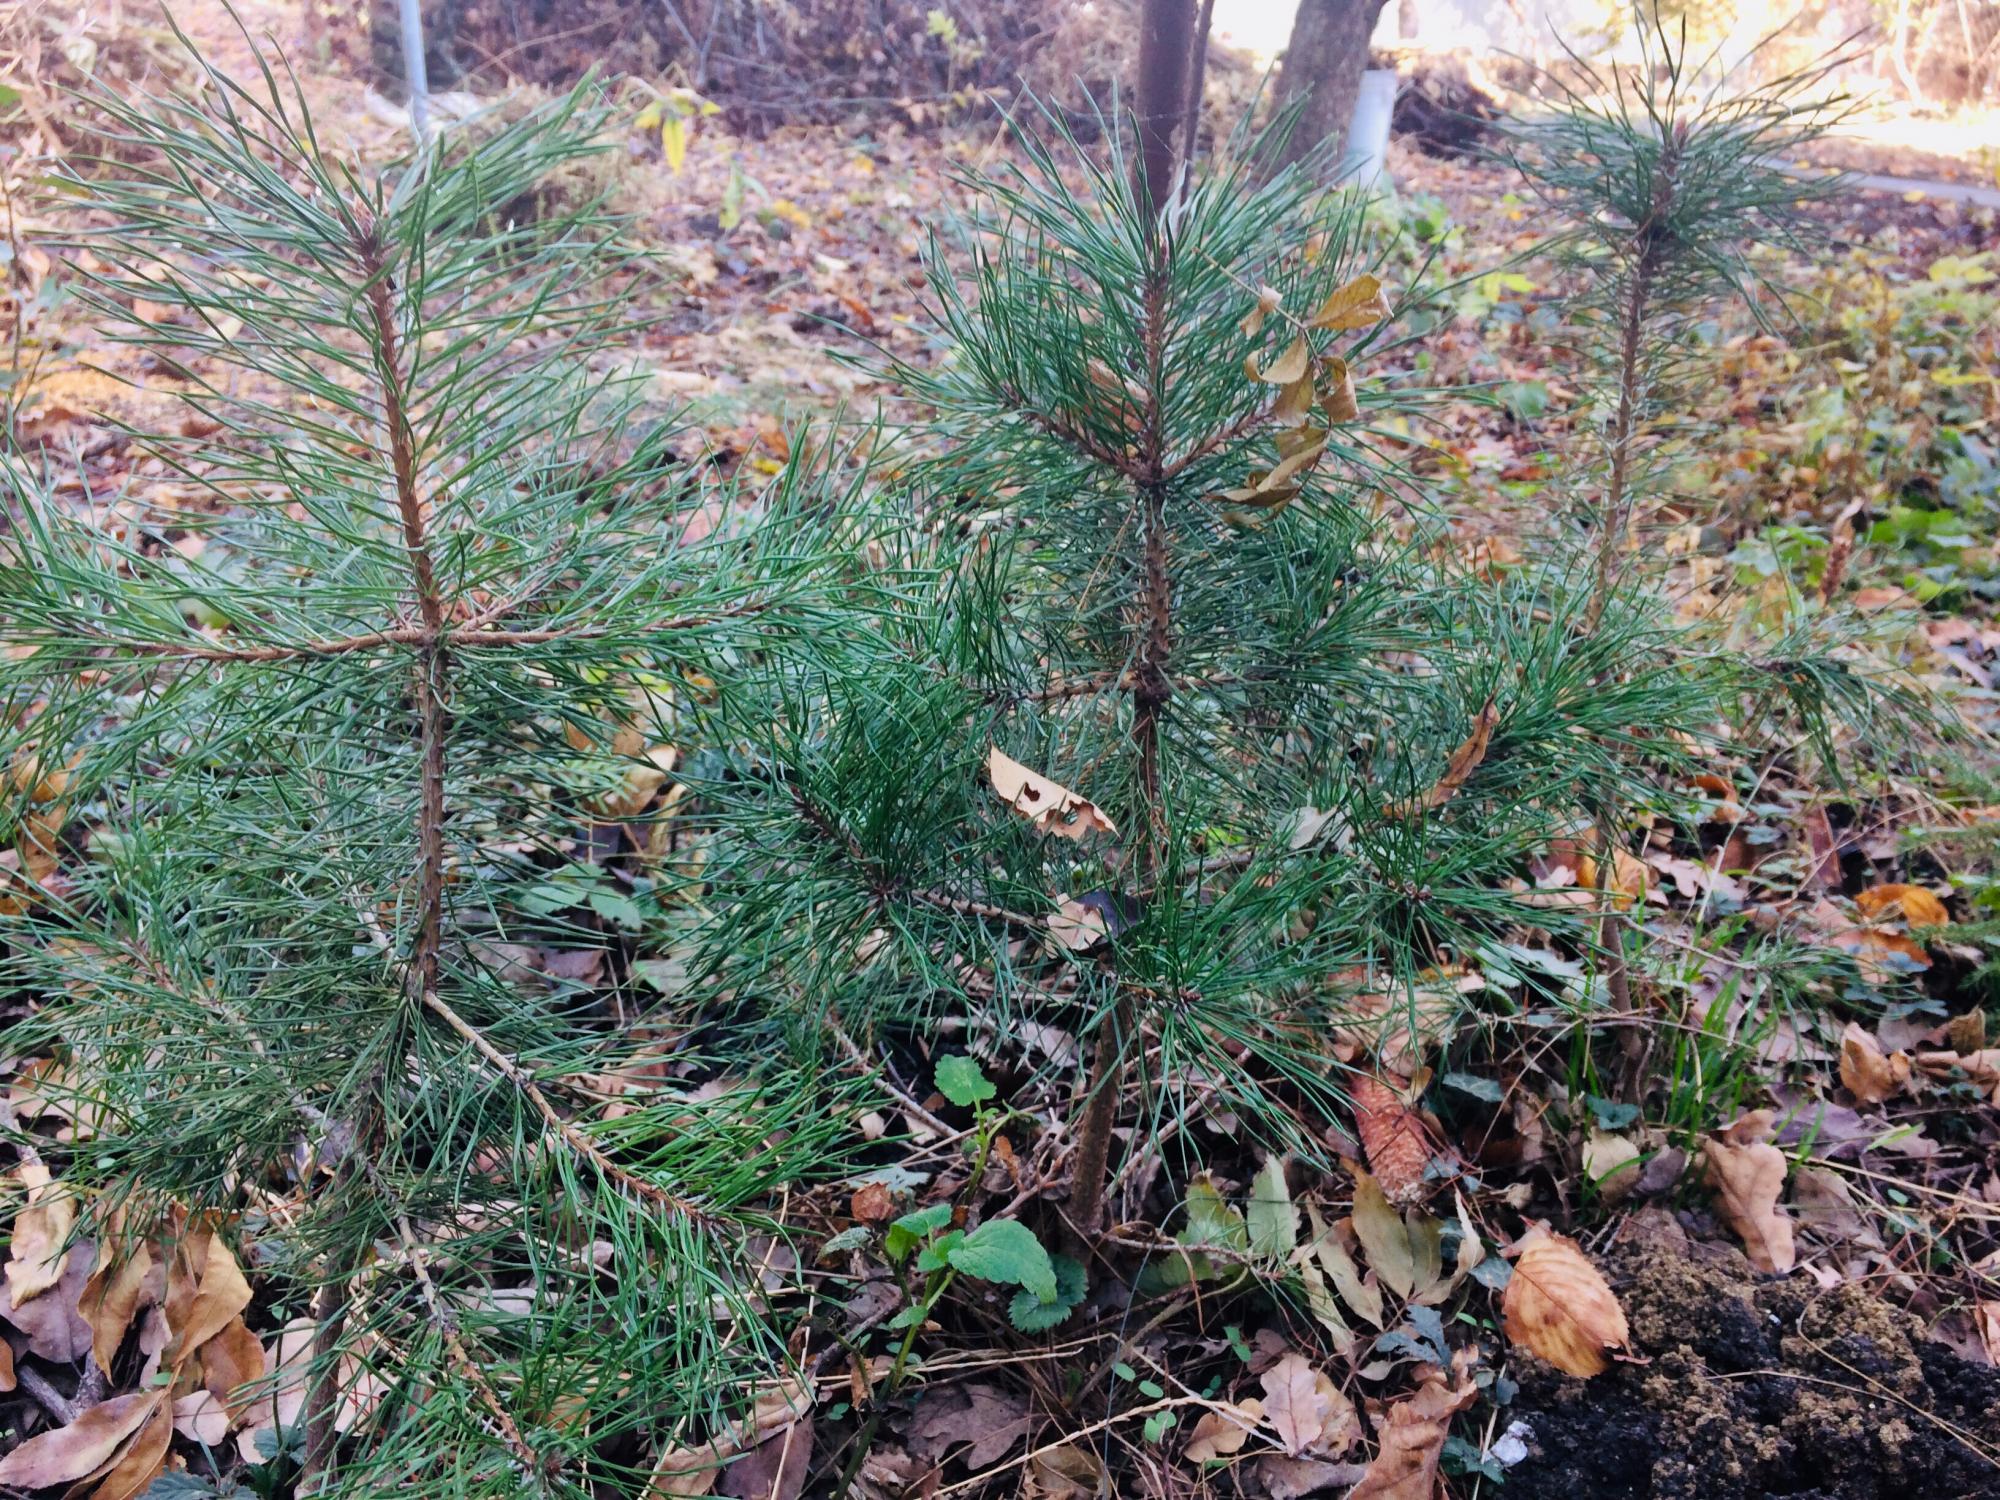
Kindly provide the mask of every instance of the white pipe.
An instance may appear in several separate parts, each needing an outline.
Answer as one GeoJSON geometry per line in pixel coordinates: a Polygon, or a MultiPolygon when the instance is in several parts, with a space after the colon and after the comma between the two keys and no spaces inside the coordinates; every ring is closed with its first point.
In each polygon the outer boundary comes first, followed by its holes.
{"type": "Polygon", "coordinates": [[[400,31],[409,97],[409,110],[412,127],[420,147],[429,140],[429,96],[423,37],[420,0],[400,0],[400,31]]]}

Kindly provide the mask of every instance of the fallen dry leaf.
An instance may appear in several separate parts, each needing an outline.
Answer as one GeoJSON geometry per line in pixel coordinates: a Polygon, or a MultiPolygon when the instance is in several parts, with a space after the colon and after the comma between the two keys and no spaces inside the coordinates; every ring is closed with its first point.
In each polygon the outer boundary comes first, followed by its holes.
{"type": "Polygon", "coordinates": [[[1832,890],[1838,887],[1841,881],[1837,842],[1824,807],[1816,803],[1807,809],[1801,817],[1809,851],[1806,873],[1807,884],[1820,890],[1832,890]]]}
{"type": "Polygon", "coordinates": [[[1194,1426],[1184,1452],[1191,1462],[1204,1463],[1238,1453],[1264,1415],[1263,1403],[1253,1397],[1240,1402],[1209,1407],[1194,1426]]]}
{"type": "Polygon", "coordinates": [[[1461,1379],[1454,1387],[1442,1369],[1428,1366],[1416,1394],[1390,1407],[1380,1426],[1378,1453],[1346,1500],[1435,1500],[1439,1462],[1453,1415],[1471,1404],[1478,1392],[1470,1380],[1461,1379]]]}
{"type": "Polygon", "coordinates": [[[114,1397],[83,1410],[73,1423],[27,1440],[0,1460],[0,1483],[23,1489],[35,1489],[73,1483],[99,1472],[114,1459],[121,1447],[165,1404],[165,1391],[156,1389],[114,1397]]]}
{"type": "Polygon", "coordinates": [[[1769,1142],[1774,1116],[1769,1109],[1750,1112],[1722,1132],[1705,1139],[1702,1149],[1710,1180],[1728,1222],[1742,1240],[1752,1265],[1765,1272],[1789,1272],[1797,1262],[1792,1221],[1778,1205],[1785,1186],[1787,1164],[1785,1154],[1769,1142]]]}
{"type": "Polygon", "coordinates": [[[1086,1497],[1109,1496],[1112,1492],[1110,1477],[1095,1454],[1075,1443],[1064,1443],[1050,1449],[1038,1450],[1023,1471],[1022,1497],[1026,1500],[1082,1500],[1086,1497]]]}
{"type": "Polygon", "coordinates": [[[131,1247],[130,1253],[114,1263],[97,1265],[86,1284],[78,1308],[92,1329],[92,1350],[99,1369],[108,1370],[148,1290],[147,1284],[154,1262],[149,1245],[142,1241],[131,1247]]]}
{"type": "Polygon", "coordinates": [[[1975,1323],[1990,1364],[2000,1366],[2000,1302],[1980,1301],[1975,1306],[1975,1323]]]}
{"type": "Polygon", "coordinates": [[[1943,926],[1950,922],[1949,914],[1940,899],[1931,891],[1921,886],[1890,883],[1859,892],[1854,898],[1855,907],[1871,920],[1893,920],[1899,918],[1919,927],[1943,926]]]}
{"type": "Polygon", "coordinates": [[[1499,717],[1495,701],[1490,698],[1476,716],[1470,735],[1455,748],[1439,780],[1420,796],[1392,803],[1385,811],[1388,817],[1401,817],[1440,807],[1452,800],[1485,758],[1499,717]]]}
{"type": "Polygon", "coordinates": [[[1115,825],[1094,804],[993,748],[988,752],[987,773],[997,794],[1040,831],[1078,840],[1093,831],[1116,834],[1115,825]]]}
{"type": "Polygon", "coordinates": [[[201,1347],[200,1356],[203,1382],[206,1390],[227,1407],[232,1423],[248,1410],[250,1398],[243,1389],[261,1380],[265,1372],[265,1357],[261,1343],[239,1315],[201,1347]]]}
{"type": "Polygon", "coordinates": [[[164,1398],[164,1392],[154,1392],[155,1404],[139,1429],[100,1477],[90,1500],[136,1500],[148,1491],[163,1470],[175,1425],[173,1408],[164,1398]]]}
{"type": "Polygon", "coordinates": [[[16,1308],[58,1284],[68,1257],[67,1242],[76,1220],[76,1199],[65,1186],[52,1182],[48,1168],[38,1161],[24,1161],[14,1174],[26,1190],[26,1202],[13,1223],[10,1258],[3,1269],[12,1305],[16,1308]]]}
{"type": "Polygon", "coordinates": [[[1586,1378],[1600,1373],[1610,1365],[1606,1352],[1624,1349],[1629,1342],[1629,1329],[1621,1306],[1604,1278],[1574,1242],[1543,1228],[1529,1232],[1503,1297],[1504,1332],[1510,1341],[1572,1375],[1586,1378]]]}
{"type": "Polygon", "coordinates": [[[2000,1049],[1984,1049],[1973,1053],[1919,1052],[1914,1059],[1916,1067],[1929,1076],[1948,1081],[1956,1073],[1962,1073],[1977,1087],[1987,1093],[1990,1102],[2000,1105],[2000,1049]]]}
{"type": "Polygon", "coordinates": [[[1319,1438],[1325,1415],[1319,1397],[1316,1372],[1301,1355],[1293,1352],[1285,1355],[1264,1372],[1261,1381],[1264,1392],[1263,1416],[1288,1454],[1297,1455],[1319,1438]]]}
{"type": "Polygon", "coordinates": [[[1911,1076],[1911,1063],[1907,1052],[1885,1054],[1875,1036],[1857,1023],[1849,1022],[1843,1033],[1838,1071],[1842,1082],[1861,1104],[1880,1104],[1902,1090],[1911,1076]]]}
{"type": "Polygon", "coordinates": [[[1639,1159],[1643,1153],[1637,1145],[1624,1135],[1593,1129],[1582,1150],[1583,1173],[1607,1203],[1617,1203],[1637,1186],[1641,1173],[1639,1159]]]}
{"type": "MultiPolygon", "coordinates": [[[[179,1364],[224,1330],[250,1303],[253,1295],[230,1248],[220,1234],[210,1233],[206,1238],[198,1284],[183,1316],[176,1322],[177,1334],[168,1363],[179,1364]]],[[[175,1305],[174,1276],[170,1271],[169,1282],[170,1322],[175,1305]]]]}
{"type": "Polygon", "coordinates": [[[1265,1394],[1260,1414],[1289,1456],[1339,1457],[1360,1438],[1360,1421],[1354,1406],[1326,1375],[1317,1371],[1297,1352],[1287,1352],[1260,1377],[1265,1394]]]}

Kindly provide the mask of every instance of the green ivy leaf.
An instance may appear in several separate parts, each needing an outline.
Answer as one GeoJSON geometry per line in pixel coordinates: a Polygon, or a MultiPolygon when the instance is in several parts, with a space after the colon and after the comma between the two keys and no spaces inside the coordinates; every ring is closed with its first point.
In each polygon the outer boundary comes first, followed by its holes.
{"type": "Polygon", "coordinates": [[[997,1091],[994,1084],[987,1078],[975,1060],[964,1055],[950,1055],[939,1059],[935,1069],[935,1081],[938,1091],[954,1104],[963,1107],[970,1107],[995,1097],[997,1091]]]}
{"type": "Polygon", "coordinates": [[[989,1220],[951,1248],[947,1256],[951,1265],[963,1273],[988,1281],[1021,1286],[1045,1303],[1057,1302],[1058,1286],[1052,1259],[1031,1230],[1016,1220],[989,1220]]]}

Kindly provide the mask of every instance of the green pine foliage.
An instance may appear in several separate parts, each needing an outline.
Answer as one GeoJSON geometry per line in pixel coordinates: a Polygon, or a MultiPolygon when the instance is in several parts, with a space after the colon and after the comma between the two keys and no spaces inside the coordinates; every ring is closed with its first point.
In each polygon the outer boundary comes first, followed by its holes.
{"type": "Polygon", "coordinates": [[[828,532],[846,499],[793,473],[763,497],[767,520],[686,544],[687,519],[736,509],[686,465],[613,364],[621,290],[642,274],[596,209],[522,222],[513,208],[537,181],[598,149],[588,88],[494,133],[472,154],[418,155],[376,175],[344,164],[279,76],[241,83],[209,69],[200,96],[102,105],[110,150],[149,165],[77,177],[102,312],[189,380],[200,439],[148,438],[179,484],[179,512],[153,510],[143,492],[96,511],[34,487],[11,490],[0,574],[9,648],[0,664],[0,758],[6,765],[5,987],[40,1004],[6,1041],[12,1056],[56,1056],[67,1103],[95,1124],[59,1172],[91,1205],[85,1232],[146,1234],[169,1206],[225,1223],[279,1322],[306,1317],[315,1329],[297,1426],[258,1438],[311,1494],[591,1495],[643,1475],[660,1447],[716,1428],[783,1355],[736,1263],[756,1202],[834,1157],[826,1092],[681,1040],[660,1046],[677,1079],[601,1126],[595,1077],[633,1051],[626,1020],[648,997],[623,969],[621,929],[657,927],[685,894],[675,861],[630,857],[650,836],[642,805],[695,700],[737,667],[794,650],[827,600],[828,532]],[[612,969],[594,989],[537,975],[543,951],[608,945],[612,969]]]}
{"type": "Polygon", "coordinates": [[[1124,157],[1025,139],[1018,168],[971,184],[985,211],[951,230],[972,271],[962,283],[932,245],[940,359],[903,377],[936,412],[931,460],[910,476],[912,523],[927,528],[940,583],[922,608],[896,614],[839,674],[770,672],[765,693],[726,703],[718,738],[755,747],[730,783],[718,786],[717,926],[699,971],[732,995],[757,995],[815,1028],[828,1014],[857,1031],[968,1024],[988,1042],[1067,1033],[1092,1053],[1079,1079],[1073,1220],[1094,1213],[1113,1119],[1166,1124],[1195,1093],[1241,1112],[1247,1126],[1309,1156],[1341,1090],[1328,1042],[1364,988],[1410,996],[1420,973],[1468,960],[1527,910],[1507,888],[1525,856],[1586,804],[1636,795],[1640,756],[1663,757],[1714,709],[1707,678],[1672,665],[1672,627],[1657,600],[1617,592],[1593,629],[1589,570],[1557,563],[1490,579],[1457,567],[1376,437],[1386,420],[1420,403],[1388,318],[1352,310],[1373,301],[1362,205],[1295,168],[1264,178],[1256,149],[1205,174],[1157,221],[1142,208],[1124,157]],[[1035,819],[1010,806],[985,768],[994,749],[1093,805],[1098,817],[1035,819]],[[1267,483],[1282,456],[1324,447],[1286,483],[1267,483]]]}
{"type": "MultiPolygon", "coordinates": [[[[80,179],[104,312],[186,374],[208,437],[152,440],[189,497],[172,547],[140,494],[119,526],[35,486],[10,492],[0,579],[11,649],[0,662],[5,982],[37,1004],[8,1047],[55,1058],[96,1129],[61,1165],[99,1230],[177,1209],[216,1217],[253,1258],[273,1318],[310,1320],[313,1358],[299,1429],[270,1438],[302,1494],[641,1495],[661,1453],[698,1454],[787,1362],[786,1341],[739,1252],[775,1191],[832,1170],[847,1146],[845,1066],[865,1044],[921,1053],[948,1109],[973,1112],[977,1183],[1009,1099],[970,1058],[1037,1058],[1073,1096],[1039,1203],[962,1228],[942,1200],[895,1221],[935,1302],[960,1274],[1013,1292],[1020,1327],[1055,1326],[1085,1299],[1080,1264],[1047,1248],[1143,1206],[1122,1141],[1190,1143],[1192,1110],[1234,1111],[1249,1135],[1323,1166],[1344,1099],[1336,1037],[1389,995],[1392,1022],[1445,1031],[1448,975],[1527,922],[1592,950],[1590,912],[1523,899],[1527,859],[1551,840],[1633,808],[1746,693],[1734,651],[1688,639],[1646,579],[1557,543],[1498,573],[1463,565],[1395,456],[1396,419],[1421,414],[1419,382],[1363,206],[1247,137],[1154,215],[1112,129],[1107,152],[1024,133],[1016,166],[970,184],[982,208],[931,245],[937,358],[899,373],[934,416],[902,472],[804,459],[745,510],[687,468],[616,369],[623,294],[643,271],[594,207],[524,218],[535,184],[595,149],[588,89],[457,151],[365,173],[326,148],[281,78],[244,86],[210,71],[201,98],[106,106],[124,170],[80,179]],[[671,1057],[676,1081],[605,1122],[595,1078],[631,1051],[634,1017],[671,1057]],[[601,979],[550,984],[526,972],[544,950],[589,944],[611,952],[601,979]],[[687,798],[647,827],[668,746],[687,798]]],[[[1670,312],[1608,451],[1631,458],[1689,331],[1681,293],[1726,259],[1702,234],[1706,216],[1762,210],[1715,188],[1609,291],[1670,312]]],[[[1634,125],[1619,164],[1551,188],[1567,203],[1659,170],[1634,125]]],[[[892,1390],[923,1332],[924,1305],[906,1317],[892,1390]]],[[[1597,249],[1616,271],[1632,233],[1597,249]]]]}

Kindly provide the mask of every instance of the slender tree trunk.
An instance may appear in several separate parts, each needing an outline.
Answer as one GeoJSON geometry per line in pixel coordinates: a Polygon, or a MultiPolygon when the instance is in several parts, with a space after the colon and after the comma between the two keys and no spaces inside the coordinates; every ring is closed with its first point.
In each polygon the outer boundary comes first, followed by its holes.
{"type": "Polygon", "coordinates": [[[1141,13],[1136,108],[1140,150],[1139,186],[1145,203],[1156,211],[1172,200],[1179,158],[1177,139],[1185,118],[1195,20],[1194,0],[1146,0],[1141,13]]]}
{"type": "Polygon", "coordinates": [[[1369,41],[1386,0],[1301,0],[1283,60],[1279,82],[1280,106],[1288,106],[1303,96],[1305,102],[1282,159],[1297,162],[1329,138],[1341,148],[1354,109],[1361,75],[1367,64],[1369,41]]]}

